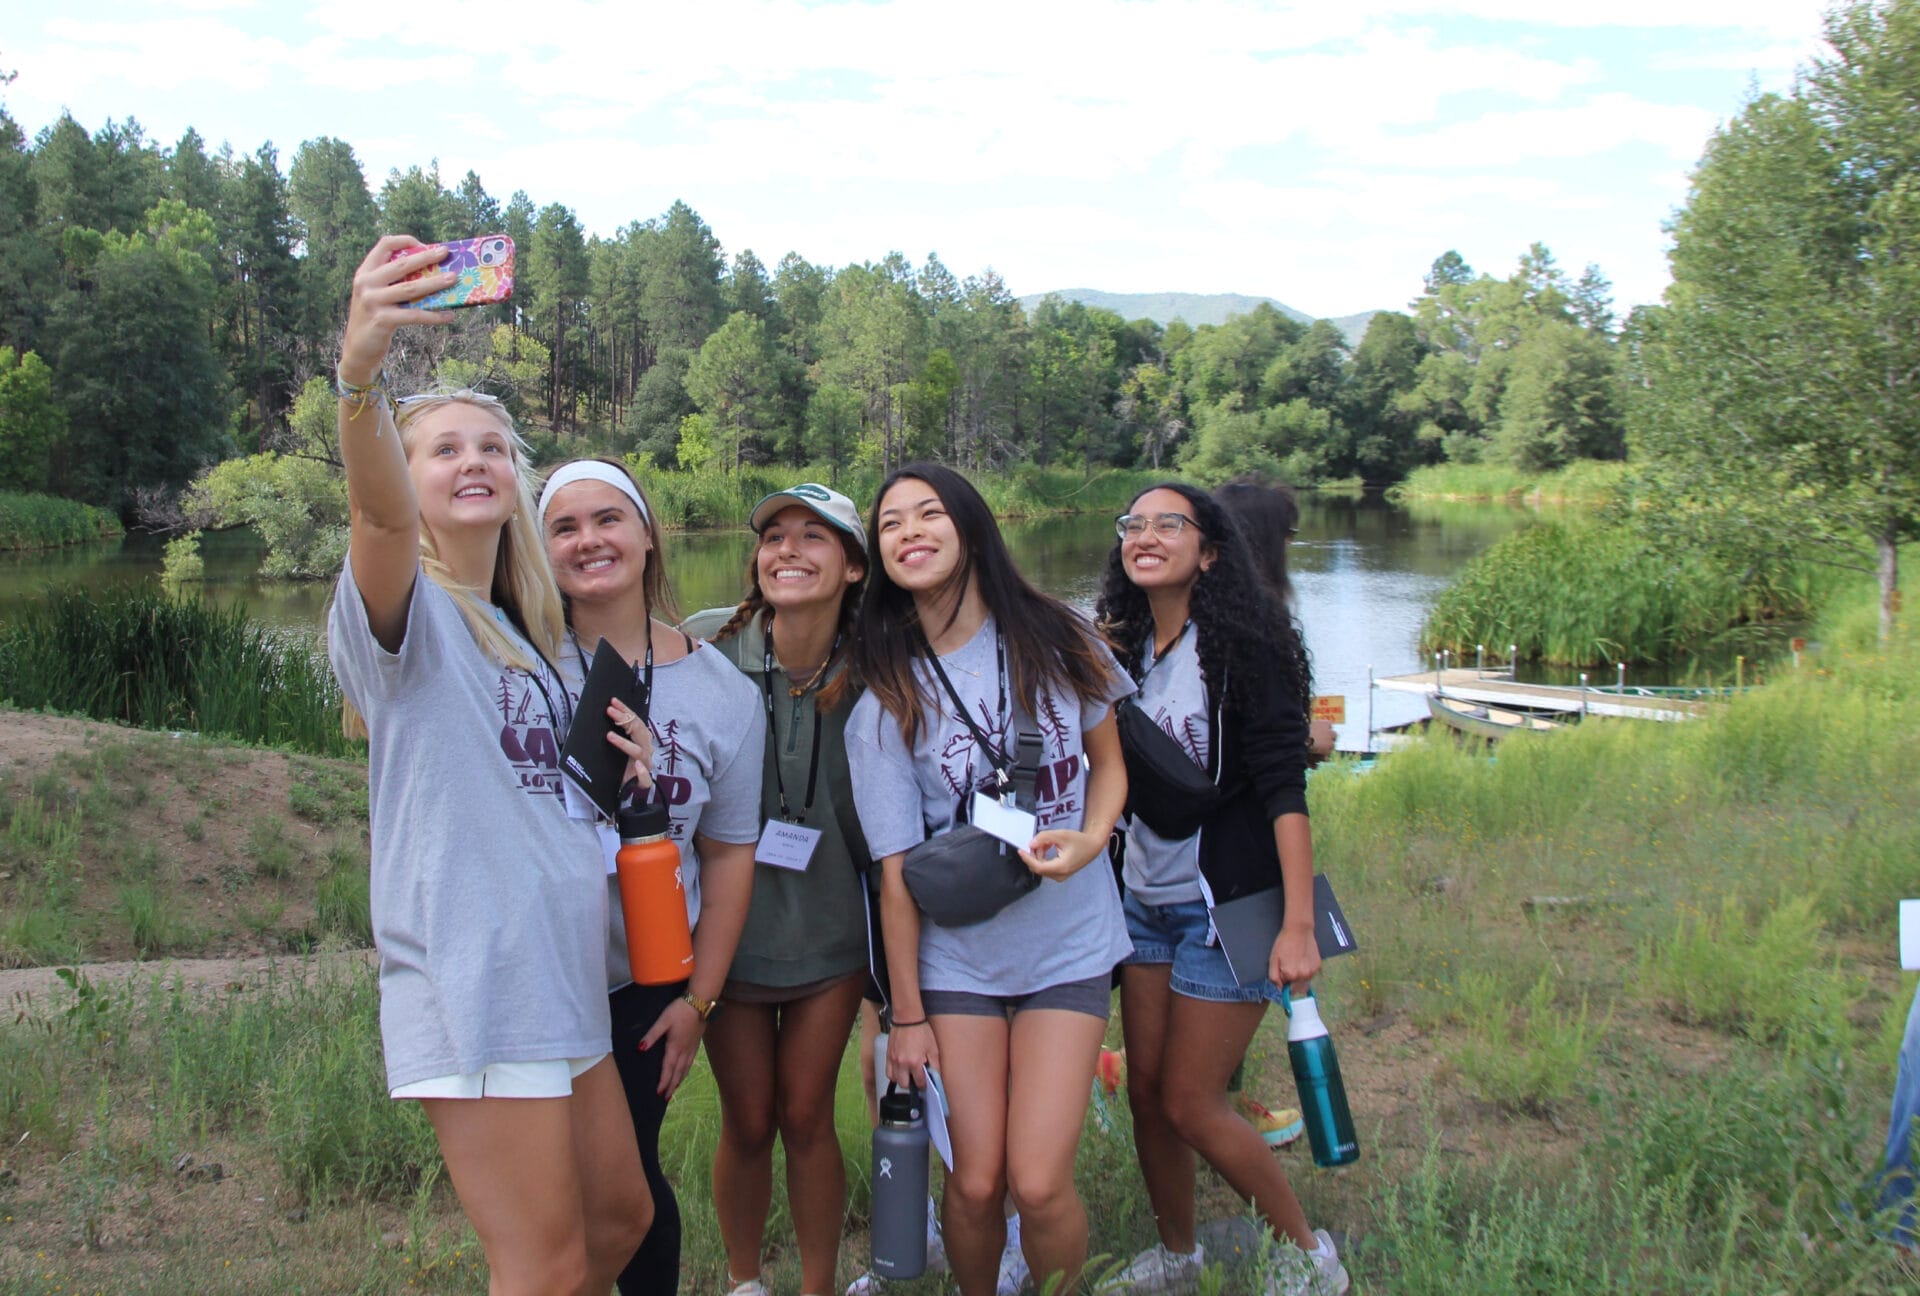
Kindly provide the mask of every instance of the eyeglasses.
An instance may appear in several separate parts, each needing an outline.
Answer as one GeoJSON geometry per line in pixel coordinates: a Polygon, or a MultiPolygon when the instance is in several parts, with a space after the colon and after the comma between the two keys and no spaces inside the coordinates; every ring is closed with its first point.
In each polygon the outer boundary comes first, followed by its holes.
{"type": "Polygon", "coordinates": [[[1178,536],[1186,526],[1194,526],[1198,530],[1198,524],[1191,518],[1176,511],[1153,515],[1139,514],[1120,515],[1116,520],[1116,535],[1123,540],[1138,540],[1151,528],[1155,536],[1164,540],[1178,536]]]}

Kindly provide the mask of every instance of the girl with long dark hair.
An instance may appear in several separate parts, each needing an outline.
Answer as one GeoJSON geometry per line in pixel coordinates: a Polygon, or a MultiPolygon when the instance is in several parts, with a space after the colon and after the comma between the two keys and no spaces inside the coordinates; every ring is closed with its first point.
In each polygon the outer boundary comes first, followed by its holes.
{"type": "Polygon", "coordinates": [[[705,639],[752,684],[768,721],[759,815],[796,848],[769,852],[756,866],[751,905],[723,992],[729,1007],[709,1025],[705,1041],[720,1099],[720,1134],[713,1161],[713,1193],[734,1296],[766,1296],[761,1256],[772,1191],[772,1157],[776,1135],[784,1146],[788,1200],[800,1255],[802,1296],[827,1296],[833,1288],[846,1196],[844,1164],[835,1126],[834,1083],[868,975],[866,876],[870,863],[854,805],[843,734],[859,686],[851,665],[854,620],[867,569],[866,531],[850,499],[819,484],[803,483],[760,500],[749,519],[757,540],[747,568],[748,593],[736,608],[711,609],[688,619],[682,629],[705,639]]]}
{"type": "MultiPolygon", "coordinates": [[[[1137,704],[1167,737],[1173,760],[1190,760],[1227,792],[1222,805],[1185,836],[1157,834],[1139,812],[1157,788],[1137,785],[1125,859],[1125,911],[1133,948],[1122,970],[1121,997],[1136,1148],[1161,1240],[1132,1263],[1124,1277],[1133,1292],[1194,1291],[1205,1260],[1193,1230],[1196,1151],[1257,1211],[1276,1238],[1297,1246],[1268,1287],[1269,1296],[1324,1296],[1347,1291],[1348,1279],[1327,1233],[1312,1231],[1284,1172],[1255,1128],[1235,1109],[1227,1087],[1270,1002],[1282,1002],[1285,989],[1304,992],[1319,968],[1312,904],[1312,846],[1305,799],[1306,699],[1311,691],[1308,655],[1291,615],[1253,571],[1251,555],[1227,512],[1198,488],[1172,482],[1143,492],[1119,520],[1098,606],[1097,619],[1141,689],[1137,704]],[[1212,935],[1208,897],[1277,887],[1284,897],[1282,925],[1262,969],[1239,977],[1212,935]]],[[[1140,784],[1144,752],[1129,748],[1130,771],[1140,784]]]]}
{"type": "Polygon", "coordinates": [[[881,911],[891,982],[892,1031],[886,1060],[889,1081],[922,1084],[928,1069],[942,1073],[954,1154],[942,1208],[947,1260],[964,1296],[993,1294],[1006,1230],[1002,1200],[1009,1195],[1020,1215],[1022,1246],[1036,1284],[1060,1274],[1060,1291],[1072,1290],[1087,1256],[1087,1219],[1073,1182],[1074,1159],[1110,1002],[1110,971],[1129,948],[1107,857],[1107,839],[1125,801],[1125,776],[1111,705],[1132,690],[1085,619],[1033,588],[1017,571],[987,505],[963,476],[923,462],[902,468],[883,482],[868,525],[877,558],[859,617],[856,663],[868,688],[848,723],[847,744],[856,801],[870,849],[882,866],[881,911]],[[907,886],[904,855],[930,835],[947,832],[995,768],[1005,768],[1023,733],[1040,735],[1032,810],[1038,828],[1017,857],[1041,881],[990,916],[969,925],[943,926],[922,914],[907,886]]]}

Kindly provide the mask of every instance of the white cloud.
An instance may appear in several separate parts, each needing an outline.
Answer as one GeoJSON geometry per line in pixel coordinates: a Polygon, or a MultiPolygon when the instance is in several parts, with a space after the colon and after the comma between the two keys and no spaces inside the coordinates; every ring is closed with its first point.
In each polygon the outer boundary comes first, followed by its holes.
{"type": "Polygon", "coordinates": [[[191,17],[127,22],[85,22],[66,19],[51,19],[43,30],[52,40],[33,56],[33,79],[66,92],[99,84],[172,91],[194,84],[216,84],[235,91],[260,91],[272,85],[293,59],[287,42],[268,36],[254,36],[227,23],[208,18],[191,17]]]}

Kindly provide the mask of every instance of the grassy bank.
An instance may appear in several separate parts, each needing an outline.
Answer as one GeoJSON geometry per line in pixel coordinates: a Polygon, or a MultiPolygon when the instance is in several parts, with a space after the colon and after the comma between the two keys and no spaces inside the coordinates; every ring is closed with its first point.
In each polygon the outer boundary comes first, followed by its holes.
{"type": "Polygon", "coordinates": [[[1626,463],[1614,461],[1578,461],[1552,473],[1536,474],[1497,464],[1442,464],[1418,468],[1387,493],[1395,500],[1435,500],[1600,506],[1610,501],[1625,475],[1626,463]]]}
{"type": "MultiPolygon", "coordinates": [[[[629,460],[658,510],[663,525],[674,528],[703,529],[744,526],[753,506],[766,495],[805,480],[832,484],[831,472],[824,464],[798,469],[758,466],[725,473],[713,470],[694,472],[667,471],[629,460]]],[[[1102,470],[1090,476],[1078,468],[1020,465],[1006,471],[969,476],[998,518],[1024,518],[1093,511],[1119,513],[1143,490],[1176,474],[1146,470],[1102,470]]],[[[854,501],[864,514],[870,508],[883,475],[876,470],[843,470],[835,487],[854,501]]]]}
{"type": "MultiPolygon", "coordinates": [[[[1684,725],[1605,723],[1501,746],[1498,760],[1439,741],[1394,753],[1368,776],[1316,775],[1311,790],[1318,863],[1336,882],[1363,949],[1329,966],[1320,983],[1359,1123],[1364,1159],[1341,1173],[1314,1172],[1303,1152],[1282,1153],[1314,1222],[1346,1231],[1357,1291],[1401,1293],[1905,1293],[1920,1276],[1860,1220],[1886,1117],[1894,1051],[1914,982],[1894,966],[1895,899],[1919,893],[1920,651],[1905,637],[1887,652],[1871,647],[1871,620],[1847,611],[1820,632],[1829,647],[1803,670],[1684,725]]],[[[361,972],[190,1001],[163,990],[62,987],[0,1026],[0,1144],[12,1149],[0,1188],[0,1289],[226,1293],[485,1289],[485,1279],[416,1112],[380,1098],[372,981],[361,972]],[[180,1156],[225,1164],[223,1184],[190,1180],[180,1156]]],[[[1088,1117],[1077,1171],[1098,1252],[1127,1256],[1153,1239],[1123,1104],[1088,1117]]],[[[717,1290],[723,1267],[706,1182],[718,1117],[704,1066],[671,1108],[665,1145],[688,1223],[684,1291],[717,1290]]],[[[838,1118],[854,1191],[841,1283],[859,1270],[865,1217],[863,1117],[848,1046],[838,1118]]],[[[1281,1033],[1270,1019],[1254,1042],[1251,1090],[1273,1104],[1292,1101],[1281,1033]]],[[[776,1187],[768,1281],[797,1282],[782,1187],[776,1187]]],[[[1236,1213],[1220,1182],[1203,1173],[1204,1218],[1236,1213]]],[[[933,1279],[902,1287],[917,1296],[947,1289],[933,1279]]]]}
{"type": "Polygon", "coordinates": [[[1702,559],[1676,559],[1653,548],[1635,528],[1610,522],[1574,518],[1537,523],[1502,539],[1471,560],[1431,609],[1421,635],[1422,649],[1472,653],[1475,644],[1516,645],[1521,659],[1573,665],[1657,662],[1717,649],[1765,649],[1775,623],[1805,621],[1822,608],[1837,582],[1831,571],[1784,564],[1740,572],[1723,570],[1702,559]]]}
{"type": "Polygon", "coordinates": [[[117,518],[105,510],[73,501],[45,495],[0,492],[0,550],[22,551],[49,548],[120,536],[123,530],[117,518]]]}
{"type": "Polygon", "coordinates": [[[52,590],[43,604],[0,629],[0,698],[20,707],[78,714],[153,729],[184,730],[266,744],[282,744],[315,754],[344,755],[365,749],[340,733],[338,688],[325,661],[304,643],[277,640],[247,618],[241,606],[219,607],[195,595],[176,597],[147,586],[98,596],[73,588],[52,590]]]}

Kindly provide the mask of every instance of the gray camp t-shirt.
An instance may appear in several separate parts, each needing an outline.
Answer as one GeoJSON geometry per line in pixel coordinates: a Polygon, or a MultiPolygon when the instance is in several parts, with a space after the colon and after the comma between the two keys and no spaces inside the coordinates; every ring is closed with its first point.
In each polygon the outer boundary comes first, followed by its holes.
{"type": "MultiPolygon", "coordinates": [[[[984,923],[945,929],[922,916],[920,952],[921,988],[998,995],[1021,995],[1058,984],[1104,975],[1132,950],[1112,873],[1103,854],[1063,882],[1047,881],[984,923]]],[[[959,794],[986,776],[991,768],[930,668],[922,661],[915,666],[926,703],[919,743],[908,752],[898,725],[871,693],[859,699],[847,724],[847,747],[856,807],[874,859],[903,852],[952,824],[959,794]]],[[[1080,827],[1084,820],[1087,771],[1083,735],[1107,717],[1113,701],[1132,693],[1132,682],[1108,656],[1112,680],[1106,699],[1086,705],[1076,695],[1041,692],[1039,725],[1021,713],[1009,683],[1008,706],[1015,711],[1014,728],[1040,732],[1044,747],[1035,796],[1040,827],[1080,827]]],[[[990,616],[968,643],[939,659],[975,723],[994,745],[1010,744],[1000,706],[995,622],[990,616]]]]}
{"type": "MultiPolygon", "coordinates": [[[[696,833],[723,843],[753,843],[758,841],[761,763],[766,719],[751,683],[722,654],[696,641],[696,650],[675,661],[655,664],[650,726],[653,738],[654,798],[668,805],[672,838],[679,850],[690,925],[698,924],[701,907],[700,864],[694,841],[696,833]]],[[[632,982],[617,880],[610,870],[619,841],[611,826],[600,827],[609,915],[605,956],[605,989],[618,989],[632,982]]],[[[581,650],[569,633],[560,666],[571,702],[576,706],[595,644],[581,650]]]]}
{"type": "Polygon", "coordinates": [[[374,638],[349,564],[342,572],[328,620],[328,654],[345,696],[365,718],[370,732],[371,912],[379,963],[381,1029],[389,1089],[436,1077],[474,1072],[491,1063],[589,1057],[607,1052],[610,1031],[600,937],[608,920],[600,849],[590,825],[569,818],[560,793],[560,686],[494,662],[480,650],[451,595],[417,570],[400,651],[390,654],[374,638]]]}
{"type": "MultiPolygon", "coordinates": [[[[1197,632],[1189,626],[1165,658],[1155,664],[1150,644],[1144,659],[1148,669],[1141,682],[1136,703],[1204,770],[1208,764],[1211,728],[1197,649],[1197,632]]],[[[1202,900],[1199,878],[1199,832],[1179,841],[1162,838],[1136,816],[1130,821],[1125,858],[1125,880],[1128,891],[1149,905],[1168,905],[1202,900]]]]}

